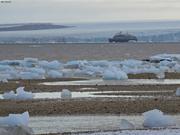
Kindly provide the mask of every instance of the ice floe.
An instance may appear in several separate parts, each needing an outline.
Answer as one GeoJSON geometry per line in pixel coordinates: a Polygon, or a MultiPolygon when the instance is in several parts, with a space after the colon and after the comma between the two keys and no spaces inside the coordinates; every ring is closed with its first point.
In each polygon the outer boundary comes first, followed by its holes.
{"type": "Polygon", "coordinates": [[[63,73],[60,72],[55,70],[51,70],[47,72],[47,77],[50,78],[59,78],[63,77],[63,73]]]}
{"type": "Polygon", "coordinates": [[[27,126],[28,128],[29,120],[29,113],[27,112],[25,112],[21,114],[9,114],[9,116],[1,118],[0,121],[0,126],[27,126]]]}
{"type": "Polygon", "coordinates": [[[151,110],[147,112],[143,113],[144,119],[143,127],[144,125],[144,127],[153,128],[159,128],[164,127],[166,128],[171,126],[175,126],[176,124],[174,120],[175,119],[173,119],[169,116],[164,115],[163,112],[159,111],[161,110],[153,109],[155,110],[151,110]]]}
{"type": "Polygon", "coordinates": [[[122,71],[118,70],[114,70],[113,68],[113,70],[109,69],[110,70],[106,70],[103,75],[103,79],[106,80],[123,80],[128,79],[128,77],[126,73],[122,71]]]}
{"type": "Polygon", "coordinates": [[[156,75],[158,79],[164,79],[165,77],[165,72],[173,72],[180,73],[180,54],[159,54],[161,55],[156,55],[151,57],[147,60],[138,60],[132,59],[120,61],[97,60],[97,61],[78,60],[74,61],[61,62],[57,60],[52,61],[40,60],[36,59],[38,58],[25,58],[22,60],[6,60],[0,61],[0,81],[3,82],[7,82],[8,80],[15,79],[41,79],[50,78],[73,77],[82,77],[86,76],[91,77],[100,77],[104,79],[110,79],[117,80],[128,79],[128,75],[131,74],[148,73],[152,73],[156,75]]]}
{"type": "Polygon", "coordinates": [[[26,100],[33,99],[34,95],[32,92],[28,92],[24,90],[24,87],[20,87],[16,89],[16,94],[14,91],[6,92],[3,94],[3,98],[6,99],[7,99],[10,100],[8,99],[13,100],[26,100]]]}
{"type": "Polygon", "coordinates": [[[67,89],[63,89],[61,93],[61,98],[64,99],[70,99],[72,96],[71,91],[67,89]]]}

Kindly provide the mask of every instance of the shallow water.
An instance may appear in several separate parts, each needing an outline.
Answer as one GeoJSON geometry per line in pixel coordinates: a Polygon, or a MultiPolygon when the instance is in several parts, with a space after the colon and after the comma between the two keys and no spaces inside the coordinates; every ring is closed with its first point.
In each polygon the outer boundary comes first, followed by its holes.
{"type": "Polygon", "coordinates": [[[149,85],[155,85],[159,84],[164,85],[176,84],[180,84],[180,79],[136,79],[120,80],[107,80],[97,79],[93,79],[95,80],[90,80],[74,81],[68,81],[52,82],[48,82],[40,83],[40,85],[146,85],[144,84],[149,85]]]}
{"type": "MultiPolygon", "coordinates": [[[[115,97],[124,98],[153,98],[158,96],[149,95],[146,95],[144,94],[157,93],[155,94],[160,93],[170,93],[173,91],[84,91],[82,92],[71,92],[72,96],[72,98],[97,98],[101,97],[106,98],[111,98],[115,97]],[[133,95],[133,93],[142,93],[145,95],[133,95]],[[129,95],[129,93],[132,93],[132,95],[129,95]],[[127,93],[128,93],[128,95],[124,94],[127,93]]],[[[61,92],[42,92],[38,93],[34,93],[34,99],[60,99],[61,97],[61,92]]],[[[0,99],[3,99],[3,97],[0,93],[0,99]]]]}
{"type": "MultiPolygon", "coordinates": [[[[108,93],[118,93],[118,91],[98,91],[94,92],[71,92],[72,94],[72,98],[92,98],[105,97],[103,98],[108,97],[110,98],[115,97],[130,98],[140,98],[138,97],[145,98],[152,98],[155,96],[148,96],[142,95],[144,96],[132,95],[108,95],[108,93]],[[107,92],[107,96],[106,94],[107,92]],[[101,95],[102,94],[104,95],[101,95]]],[[[45,93],[35,93],[35,97],[33,98],[38,99],[52,99],[61,98],[61,92],[49,92],[45,93]]]]}
{"type": "MultiPolygon", "coordinates": [[[[32,127],[36,134],[51,133],[55,133],[74,132],[93,131],[97,131],[102,130],[100,131],[107,130],[116,130],[120,129],[120,123],[121,119],[126,119],[134,124],[137,129],[141,129],[142,128],[143,118],[142,116],[123,116],[113,115],[88,115],[74,116],[70,115],[72,116],[63,116],[43,117],[31,117],[30,120],[30,127],[32,127]]],[[[175,126],[178,128],[180,128],[180,115],[174,115],[176,116],[172,116],[176,121],[177,125],[175,126]]]]}

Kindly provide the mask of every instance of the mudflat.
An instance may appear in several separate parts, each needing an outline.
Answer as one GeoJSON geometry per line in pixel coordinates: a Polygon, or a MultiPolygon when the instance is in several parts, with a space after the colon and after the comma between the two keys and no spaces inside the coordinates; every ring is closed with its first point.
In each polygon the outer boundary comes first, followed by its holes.
{"type": "MultiPolygon", "coordinates": [[[[101,93],[96,93],[96,95],[105,95],[138,96],[137,98],[131,97],[120,97],[110,98],[104,97],[98,98],[81,98],[63,99],[57,98],[59,99],[37,99],[25,101],[11,100],[0,100],[0,115],[7,115],[10,113],[21,113],[25,111],[29,111],[32,117],[34,114],[35,116],[40,115],[58,115],[69,114],[69,115],[73,114],[77,115],[84,114],[132,114],[136,113],[138,114],[156,108],[161,110],[164,112],[172,114],[180,113],[180,98],[175,96],[175,92],[178,87],[180,87],[180,84],[154,85],[92,85],[60,85],[38,85],[40,83],[49,81],[47,80],[21,80],[21,84],[16,81],[9,81],[9,84],[3,83],[0,84],[1,88],[1,94],[8,90],[13,90],[17,88],[17,87],[21,85],[25,86],[25,89],[34,92],[34,93],[39,92],[60,92],[64,89],[68,89],[74,92],[85,92],[90,91],[88,92],[96,91],[101,93]],[[141,98],[143,96],[147,96],[147,98],[141,98]],[[106,92],[111,91],[111,93],[106,93],[106,92]],[[102,94],[101,91],[105,92],[102,94]],[[148,98],[149,96],[153,98],[148,98]]],[[[51,82],[58,80],[49,80],[51,82]]],[[[70,78],[65,80],[71,80],[70,78]]],[[[63,81],[61,79],[58,81],[63,81]]]]}

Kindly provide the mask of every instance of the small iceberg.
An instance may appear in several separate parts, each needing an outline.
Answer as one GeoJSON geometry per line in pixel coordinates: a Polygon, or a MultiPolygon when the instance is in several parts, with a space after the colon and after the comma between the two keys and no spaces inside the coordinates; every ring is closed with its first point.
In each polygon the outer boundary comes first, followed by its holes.
{"type": "Polygon", "coordinates": [[[61,98],[64,99],[69,99],[73,96],[72,95],[71,91],[67,89],[63,89],[61,93],[61,98]]]}
{"type": "Polygon", "coordinates": [[[128,79],[128,77],[126,73],[120,70],[116,70],[112,69],[113,70],[106,70],[103,75],[103,79],[106,80],[124,80],[128,79]]]}
{"type": "Polygon", "coordinates": [[[28,126],[29,122],[29,113],[27,112],[25,112],[21,114],[8,114],[10,115],[1,119],[0,120],[0,125],[9,126],[28,126]]]}
{"type": "Polygon", "coordinates": [[[43,60],[44,61],[39,61],[39,66],[45,69],[52,69],[56,70],[60,69],[61,65],[61,63],[59,61],[55,60],[50,62],[43,60]]]}
{"type": "Polygon", "coordinates": [[[6,99],[16,99],[16,95],[14,91],[9,91],[11,92],[6,92],[3,94],[3,98],[6,99]]]}
{"type": "Polygon", "coordinates": [[[153,128],[165,128],[167,127],[174,126],[176,125],[173,119],[169,116],[165,116],[160,110],[154,109],[155,110],[151,110],[147,112],[143,113],[144,119],[143,127],[144,125],[144,127],[153,128]]]}
{"type": "Polygon", "coordinates": [[[0,135],[33,135],[34,133],[32,129],[28,127],[29,123],[29,113],[27,112],[25,112],[21,114],[9,114],[9,116],[1,118],[0,121],[0,135]]]}
{"type": "Polygon", "coordinates": [[[62,78],[63,76],[64,75],[60,72],[55,70],[50,70],[50,72],[49,70],[47,74],[48,78],[62,78]]]}
{"type": "Polygon", "coordinates": [[[34,95],[32,92],[28,92],[24,90],[24,87],[20,87],[16,89],[16,93],[13,91],[7,92],[3,94],[3,98],[5,99],[20,100],[26,100],[33,99],[34,95]]]}

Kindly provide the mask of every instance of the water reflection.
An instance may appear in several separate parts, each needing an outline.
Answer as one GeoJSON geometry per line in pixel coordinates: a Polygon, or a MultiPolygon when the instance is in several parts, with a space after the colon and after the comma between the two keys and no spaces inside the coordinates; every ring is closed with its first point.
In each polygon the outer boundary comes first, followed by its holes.
{"type": "MultiPolygon", "coordinates": [[[[156,96],[146,95],[144,94],[148,93],[146,94],[151,93],[165,93],[169,92],[169,93],[173,91],[84,91],[82,92],[71,92],[72,94],[72,98],[97,98],[101,97],[106,98],[111,98],[115,97],[124,98],[152,98],[156,96]],[[140,95],[133,95],[133,92],[134,93],[144,93],[140,95]],[[125,93],[128,93],[127,96],[125,93]],[[130,94],[129,93],[131,93],[132,93],[132,95],[130,94]]],[[[61,92],[42,92],[38,93],[34,93],[34,99],[60,99],[61,97],[61,92]]],[[[0,95],[0,99],[3,99],[2,95],[0,95]]]]}
{"type": "MultiPolygon", "coordinates": [[[[143,129],[142,125],[143,121],[143,116],[136,116],[134,115],[130,116],[120,115],[122,116],[114,115],[88,115],[74,116],[70,115],[72,116],[67,116],[41,117],[32,117],[30,120],[30,127],[32,127],[36,134],[58,133],[70,132],[74,132],[93,131],[114,130],[119,130],[120,128],[120,123],[121,119],[126,119],[135,125],[135,128],[139,129],[143,129]]],[[[175,116],[171,116],[176,120],[177,126],[176,124],[176,128],[180,128],[180,115],[173,115],[175,116]]]]}
{"type": "Polygon", "coordinates": [[[40,85],[155,85],[159,84],[163,85],[180,84],[180,79],[136,79],[120,80],[105,80],[99,79],[95,79],[93,80],[89,80],[73,81],[68,81],[52,82],[48,82],[40,83],[40,85]]]}

